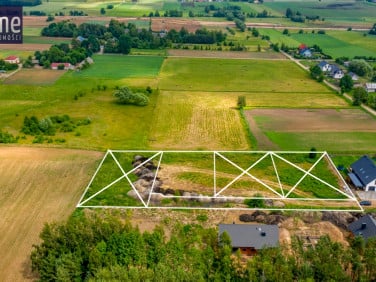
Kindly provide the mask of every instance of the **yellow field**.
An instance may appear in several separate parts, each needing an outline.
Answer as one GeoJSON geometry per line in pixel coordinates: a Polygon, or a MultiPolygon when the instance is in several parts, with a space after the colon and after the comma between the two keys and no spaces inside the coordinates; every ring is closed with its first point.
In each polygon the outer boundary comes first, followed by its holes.
{"type": "Polygon", "coordinates": [[[56,149],[17,147],[0,147],[0,251],[1,255],[0,264],[0,275],[1,281],[22,281],[34,279],[31,272],[29,256],[33,245],[39,242],[38,236],[46,222],[64,220],[71,214],[91,176],[102,154],[98,152],[61,149],[56,149]]]}
{"type": "Polygon", "coordinates": [[[187,92],[161,91],[155,111],[149,140],[151,148],[176,149],[185,149],[232,150],[243,150],[249,148],[238,110],[235,109],[237,101],[237,96],[229,93],[203,92],[187,92]]]}

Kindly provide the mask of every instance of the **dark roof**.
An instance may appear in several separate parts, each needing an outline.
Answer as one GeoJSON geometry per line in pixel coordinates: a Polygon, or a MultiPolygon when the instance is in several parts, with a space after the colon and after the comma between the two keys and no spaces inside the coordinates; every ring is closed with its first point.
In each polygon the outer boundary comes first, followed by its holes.
{"type": "Polygon", "coordinates": [[[358,177],[364,187],[372,181],[376,179],[376,166],[374,163],[368,156],[364,155],[358,160],[352,164],[351,165],[352,170],[354,174],[358,177]]]}
{"type": "Polygon", "coordinates": [[[356,221],[352,223],[348,226],[349,230],[355,235],[353,236],[361,236],[365,239],[376,236],[376,222],[371,216],[367,214],[356,221]]]}
{"type": "Polygon", "coordinates": [[[321,67],[323,67],[327,65],[328,63],[325,61],[321,61],[318,65],[321,67]]]}
{"type": "Polygon", "coordinates": [[[225,230],[228,233],[231,239],[232,245],[234,248],[247,247],[252,247],[256,249],[261,249],[264,247],[277,247],[279,240],[279,230],[277,225],[264,225],[242,224],[219,224],[219,232],[220,236],[225,230]]]}
{"type": "Polygon", "coordinates": [[[363,185],[358,178],[354,173],[349,173],[348,175],[350,178],[352,182],[355,186],[360,188],[364,186],[363,185]]]}

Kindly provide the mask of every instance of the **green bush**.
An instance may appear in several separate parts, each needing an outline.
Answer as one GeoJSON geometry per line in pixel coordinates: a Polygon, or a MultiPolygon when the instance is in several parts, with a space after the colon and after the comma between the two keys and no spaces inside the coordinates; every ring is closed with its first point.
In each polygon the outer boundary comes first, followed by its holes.
{"type": "Polygon", "coordinates": [[[18,137],[16,138],[11,134],[7,132],[4,132],[0,130],[0,143],[17,143],[18,139],[18,137]]]}
{"type": "Polygon", "coordinates": [[[149,98],[143,93],[133,93],[133,91],[128,87],[122,87],[114,92],[114,96],[117,98],[119,103],[122,104],[127,104],[131,105],[144,106],[148,105],[149,101],[149,98]]]}

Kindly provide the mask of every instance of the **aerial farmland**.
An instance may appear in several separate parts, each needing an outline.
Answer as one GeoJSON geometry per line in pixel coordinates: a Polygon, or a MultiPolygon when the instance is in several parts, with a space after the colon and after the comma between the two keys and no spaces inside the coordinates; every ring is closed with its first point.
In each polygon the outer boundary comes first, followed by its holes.
{"type": "MultiPolygon", "coordinates": [[[[278,215],[281,245],[290,244],[310,233],[316,241],[338,243],[344,250],[353,246],[345,224],[331,218],[341,209],[350,223],[360,218],[360,212],[372,214],[376,206],[376,197],[365,198],[347,174],[354,163],[365,154],[375,164],[376,155],[376,4],[372,1],[211,1],[111,1],[19,0],[23,8],[23,44],[0,44],[0,232],[0,249],[4,259],[0,260],[0,281],[91,280],[152,281],[164,281],[153,274],[165,271],[172,281],[220,281],[232,277],[258,277],[256,264],[235,262],[243,267],[242,274],[214,274],[224,272],[213,263],[210,274],[199,266],[189,280],[180,269],[189,268],[211,252],[195,257],[187,252],[182,253],[193,258],[189,266],[180,261],[176,273],[170,272],[173,262],[166,259],[165,265],[149,263],[150,257],[137,261],[135,253],[117,254],[110,247],[118,238],[107,241],[106,219],[114,233],[138,232],[147,236],[136,244],[152,244],[149,236],[158,236],[161,245],[171,246],[190,232],[207,245],[198,247],[194,242],[184,242],[199,252],[209,245],[216,244],[218,223],[244,223],[244,213],[250,222],[268,224],[278,215]],[[102,241],[87,237],[92,246],[79,254],[68,251],[68,242],[47,264],[48,242],[58,243],[68,232],[87,232],[95,235],[95,223],[100,226],[102,241]],[[331,71],[319,69],[320,62],[343,72],[339,79],[331,71]],[[107,256],[112,259],[94,266],[94,255],[100,260],[107,256]],[[139,172],[147,168],[151,174],[139,172]]],[[[320,274],[304,277],[287,270],[286,278],[270,276],[269,281],[320,280],[320,274]]],[[[354,271],[355,282],[376,280],[376,273],[354,271]]],[[[327,275],[323,280],[335,277],[350,277],[347,271],[327,275]]],[[[175,254],[167,247],[161,254],[169,253],[172,261],[175,254]]],[[[212,249],[219,260],[219,245],[212,249]]],[[[363,267],[368,269],[366,259],[362,258],[363,267]]],[[[12,6],[12,1],[5,1],[4,6],[12,6]]]]}

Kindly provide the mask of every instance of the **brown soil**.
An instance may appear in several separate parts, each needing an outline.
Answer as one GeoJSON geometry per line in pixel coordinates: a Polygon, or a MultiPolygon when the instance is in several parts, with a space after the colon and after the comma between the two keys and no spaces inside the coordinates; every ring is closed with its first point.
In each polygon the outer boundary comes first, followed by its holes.
{"type": "Polygon", "coordinates": [[[168,50],[168,55],[174,57],[186,57],[209,58],[233,59],[257,59],[280,60],[287,60],[281,53],[271,52],[245,52],[225,51],[221,51],[191,50],[173,49],[168,50]]]}
{"type": "Polygon", "coordinates": [[[334,132],[348,132],[352,131],[363,132],[375,132],[376,126],[376,120],[366,113],[357,109],[343,109],[339,110],[329,109],[256,109],[252,110],[246,111],[246,115],[249,120],[253,119],[254,116],[265,118],[265,121],[262,121],[257,125],[265,131],[294,132],[323,132],[327,131],[334,132]]]}
{"type": "Polygon", "coordinates": [[[190,32],[193,32],[198,29],[202,27],[201,26],[200,22],[192,20],[183,19],[169,18],[152,18],[152,20],[151,29],[156,32],[163,31],[170,31],[171,29],[175,29],[176,31],[180,31],[183,27],[190,32]]]}
{"type": "Polygon", "coordinates": [[[33,245],[39,242],[39,234],[46,222],[59,221],[67,218],[73,211],[83,191],[94,171],[96,165],[103,153],[97,152],[50,148],[8,147],[0,147],[0,252],[2,256],[0,262],[0,276],[2,281],[25,281],[34,279],[31,271],[29,258],[33,245]]]}
{"type": "Polygon", "coordinates": [[[5,79],[4,84],[16,84],[37,85],[41,85],[52,84],[66,72],[65,70],[39,69],[36,68],[32,69],[23,69],[19,71],[5,79]]]}

